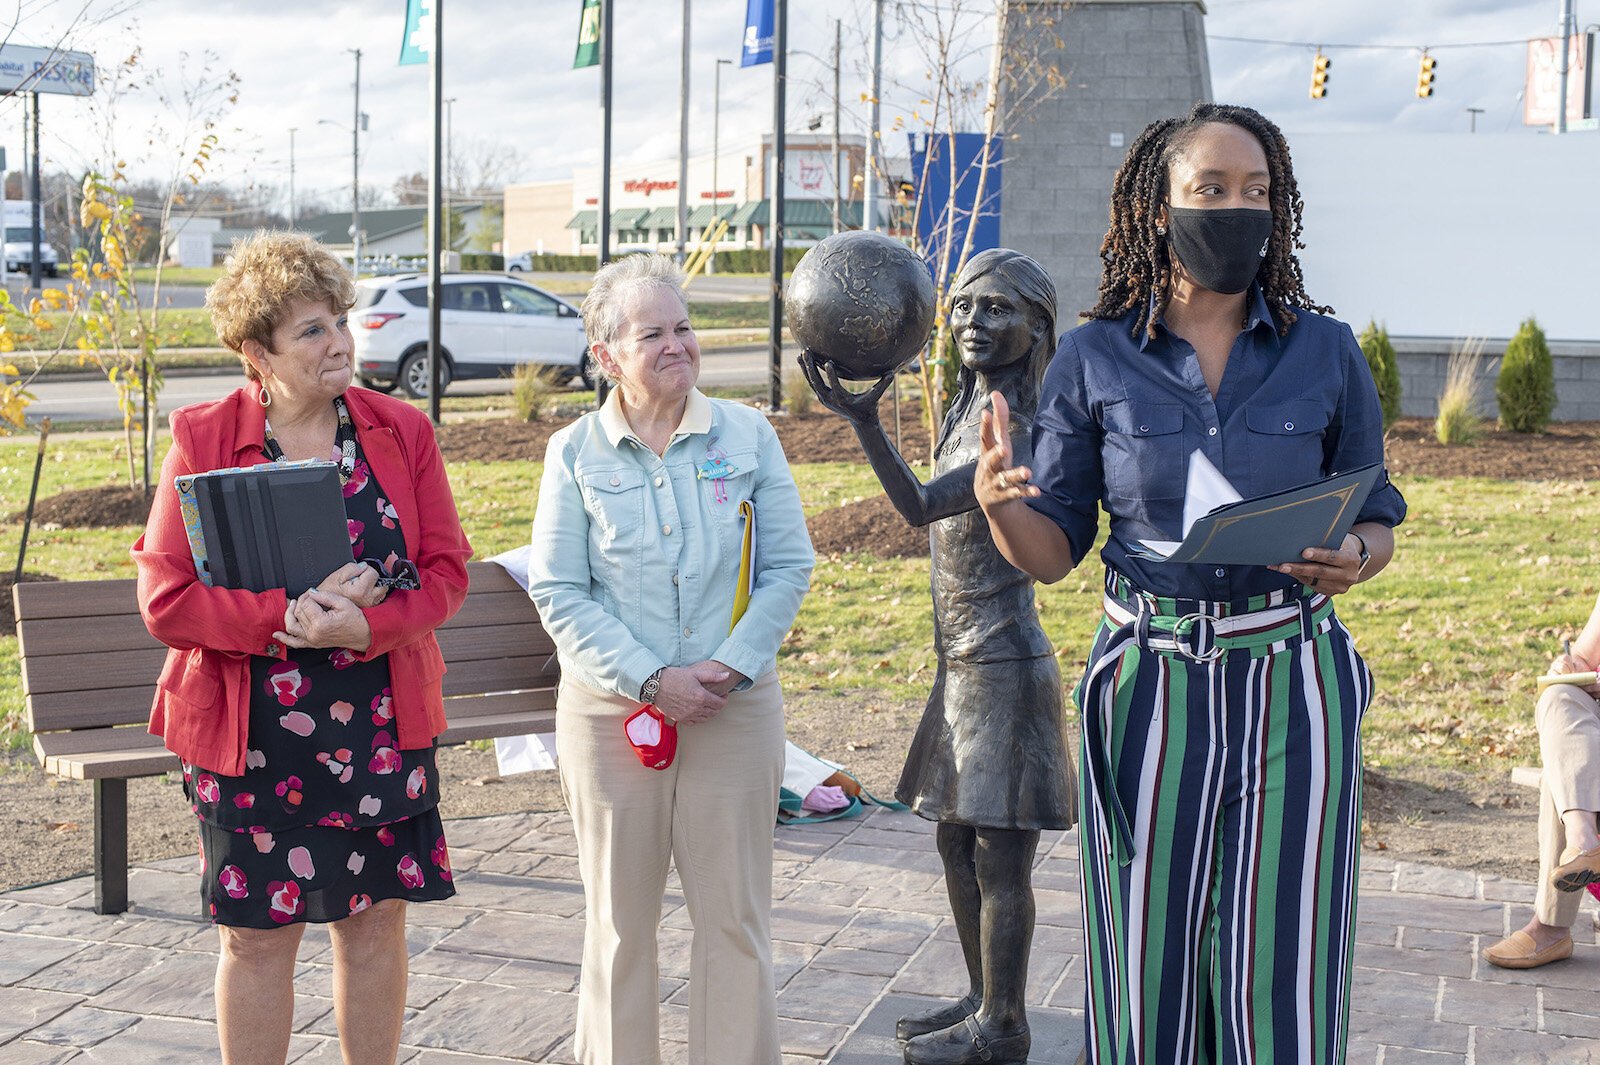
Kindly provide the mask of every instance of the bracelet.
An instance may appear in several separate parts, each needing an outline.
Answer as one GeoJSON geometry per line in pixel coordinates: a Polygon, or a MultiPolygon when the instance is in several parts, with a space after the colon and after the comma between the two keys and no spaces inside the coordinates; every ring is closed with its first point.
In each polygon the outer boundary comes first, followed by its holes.
{"type": "Polygon", "coordinates": [[[653,704],[658,695],[660,678],[666,667],[662,667],[650,675],[641,686],[640,693],[640,702],[647,704],[653,704]]]}

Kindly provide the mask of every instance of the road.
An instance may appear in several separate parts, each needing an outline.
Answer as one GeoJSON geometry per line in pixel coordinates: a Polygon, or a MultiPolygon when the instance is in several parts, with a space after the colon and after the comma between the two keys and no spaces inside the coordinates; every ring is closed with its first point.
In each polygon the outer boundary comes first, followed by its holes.
{"type": "MultiPolygon", "coordinates": [[[[66,428],[72,423],[113,421],[119,418],[113,385],[101,378],[37,382],[31,390],[37,399],[28,409],[28,422],[34,423],[48,415],[57,427],[66,428]]],[[[712,388],[758,385],[766,383],[768,354],[765,346],[745,346],[734,348],[712,349],[703,353],[700,386],[712,388]]],[[[242,373],[181,374],[175,371],[168,375],[158,406],[165,412],[184,405],[219,398],[244,382],[242,373]]],[[[510,379],[459,381],[451,385],[446,395],[485,395],[509,393],[510,379]]],[[[798,353],[798,348],[788,347],[784,354],[786,369],[798,353]]]]}
{"type": "MultiPolygon", "coordinates": [[[[160,305],[164,308],[199,308],[204,306],[205,288],[200,286],[167,284],[162,286],[160,305]]],[[[27,292],[29,287],[26,280],[18,280],[16,275],[8,275],[6,289],[14,300],[20,300],[27,292]]],[[[142,306],[149,307],[154,295],[154,286],[140,283],[137,287],[142,306]]],[[[67,282],[65,278],[47,278],[42,282],[45,288],[64,286],[67,282]]]]}

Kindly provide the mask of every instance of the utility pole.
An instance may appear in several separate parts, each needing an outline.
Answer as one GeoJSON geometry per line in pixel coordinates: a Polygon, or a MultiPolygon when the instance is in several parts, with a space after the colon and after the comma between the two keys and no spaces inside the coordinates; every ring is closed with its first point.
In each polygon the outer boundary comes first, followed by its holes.
{"type": "Polygon", "coordinates": [[[289,207],[288,220],[290,230],[294,229],[296,218],[295,173],[296,166],[295,153],[295,135],[298,129],[292,126],[289,131],[289,207]]]}
{"type": "Polygon", "coordinates": [[[833,74],[833,103],[832,156],[835,180],[832,210],[832,232],[836,234],[842,231],[841,198],[841,191],[845,176],[841,164],[840,141],[840,114],[841,110],[840,97],[841,88],[840,81],[842,21],[835,19],[835,40],[833,74]]]}
{"type": "Polygon", "coordinates": [[[1485,109],[1477,107],[1469,107],[1465,109],[1469,116],[1470,124],[1469,129],[1469,133],[1476,133],[1476,119],[1478,115],[1484,113],[1485,109]]]}
{"type": "Polygon", "coordinates": [[[1575,20],[1572,0],[1562,0],[1558,49],[1558,67],[1559,81],[1557,109],[1553,133],[1562,134],[1567,133],[1568,87],[1570,68],[1570,50],[1572,38],[1576,31],[1575,20]]]}
{"type": "Polygon", "coordinates": [[[676,257],[679,264],[685,262],[687,254],[688,216],[688,167],[691,19],[691,0],[683,0],[680,82],[680,126],[677,209],[676,226],[676,257]]]}
{"type": "Polygon", "coordinates": [[[881,172],[880,145],[879,137],[883,30],[883,0],[873,0],[872,43],[872,63],[869,88],[870,102],[867,167],[864,192],[863,229],[877,231],[879,224],[877,212],[878,184],[881,172]]]}
{"type": "Polygon", "coordinates": [[[32,231],[31,235],[32,249],[30,279],[31,287],[36,290],[42,287],[41,239],[42,235],[42,163],[40,151],[40,94],[35,90],[32,94],[33,105],[32,140],[32,231]]]}
{"type": "Polygon", "coordinates": [[[442,209],[442,223],[444,227],[443,246],[446,252],[452,250],[452,222],[450,210],[450,190],[454,175],[453,166],[452,134],[453,128],[453,105],[457,98],[447,98],[443,101],[445,106],[444,161],[444,183],[442,189],[443,204],[442,209]]]}
{"type": "MultiPolygon", "coordinates": [[[[603,267],[609,261],[610,237],[612,129],[613,3],[608,0],[602,0],[600,53],[601,79],[601,168],[598,200],[597,267],[603,267]]],[[[609,393],[609,384],[602,374],[595,373],[595,399],[597,408],[604,406],[609,393]]]]}
{"type": "MultiPolygon", "coordinates": [[[[361,267],[361,236],[359,190],[359,137],[361,126],[360,93],[360,69],[362,52],[359,48],[353,50],[355,62],[354,103],[352,129],[352,217],[351,230],[353,253],[353,274],[359,278],[361,267]]],[[[438,21],[439,13],[435,11],[434,18],[438,21]]]]}
{"type": "Polygon", "coordinates": [[[435,427],[442,422],[441,397],[443,372],[442,301],[443,246],[441,240],[443,207],[442,194],[444,165],[442,104],[443,98],[443,0],[432,0],[433,39],[429,57],[431,87],[430,98],[431,125],[429,206],[428,353],[428,394],[429,416],[435,427]]]}

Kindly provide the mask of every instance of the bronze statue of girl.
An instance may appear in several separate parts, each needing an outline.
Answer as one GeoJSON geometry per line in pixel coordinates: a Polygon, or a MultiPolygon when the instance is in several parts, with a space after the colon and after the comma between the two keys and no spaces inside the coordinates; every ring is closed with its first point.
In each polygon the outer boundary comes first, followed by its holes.
{"type": "Polygon", "coordinates": [[[1075,823],[1075,778],[1067,753],[1061,681],[1051,645],[1039,624],[1031,579],[1001,557],[973,493],[981,417],[994,390],[1010,403],[1016,464],[1027,465],[1040,383],[1056,345],[1056,295],[1048,275],[1032,258],[999,248],[975,255],[956,278],[950,310],[951,331],[960,349],[959,387],[940,431],[932,480],[922,484],[882,429],[876,408],[893,375],[858,395],[843,388],[825,352],[806,351],[801,366],[821,403],[850,421],[892,504],[912,526],[930,525],[937,676],[895,794],[921,816],[938,822],[937,841],[971,987],[960,1001],[898,1022],[908,1064],[1025,1063],[1031,1045],[1025,1009],[1028,958],[1034,921],[1031,869],[1041,830],[1069,829],[1075,823]]]}

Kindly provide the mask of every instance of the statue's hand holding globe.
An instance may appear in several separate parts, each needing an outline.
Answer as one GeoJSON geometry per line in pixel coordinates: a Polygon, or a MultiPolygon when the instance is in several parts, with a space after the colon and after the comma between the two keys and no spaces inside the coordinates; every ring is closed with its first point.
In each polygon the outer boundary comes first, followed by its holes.
{"type": "Polygon", "coordinates": [[[896,372],[922,350],[932,329],[934,314],[934,287],[927,265],[900,242],[872,231],[851,231],[825,238],[802,258],[791,277],[787,302],[789,328],[804,350],[800,360],[807,380],[824,406],[854,421],[875,420],[877,403],[896,372]],[[841,379],[861,381],[878,380],[866,393],[853,393],[839,384],[841,379]]]}

